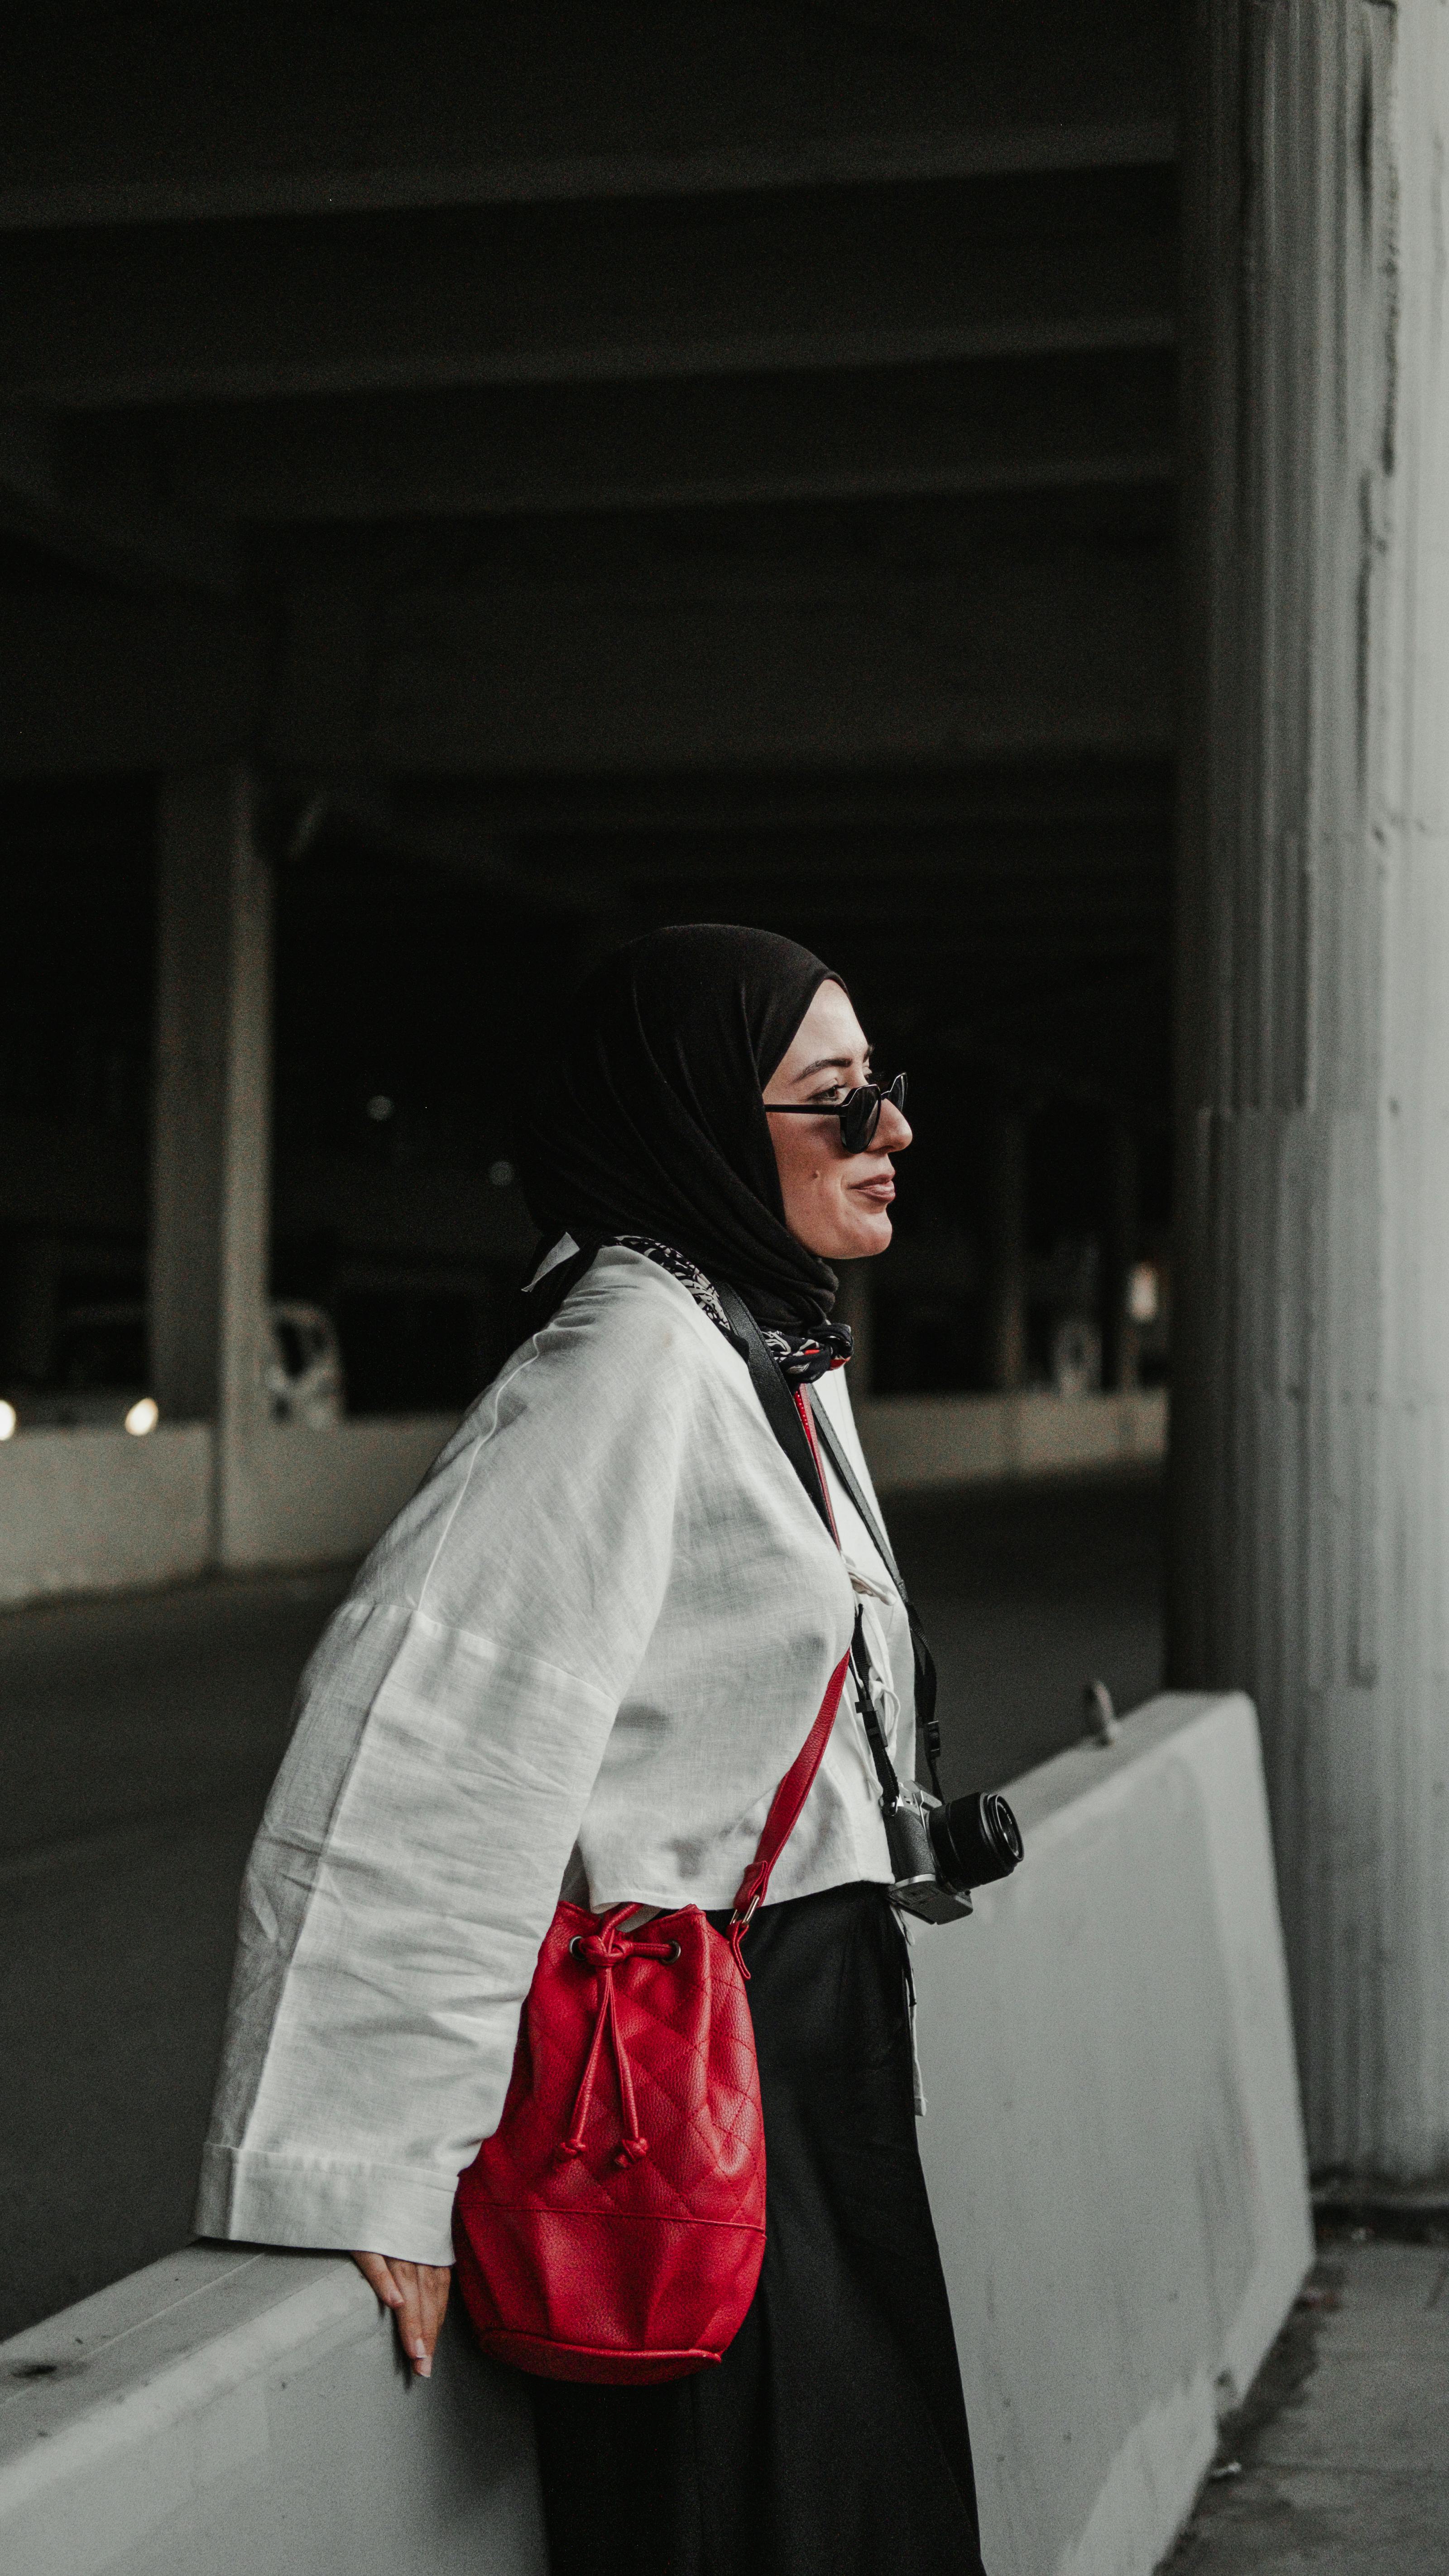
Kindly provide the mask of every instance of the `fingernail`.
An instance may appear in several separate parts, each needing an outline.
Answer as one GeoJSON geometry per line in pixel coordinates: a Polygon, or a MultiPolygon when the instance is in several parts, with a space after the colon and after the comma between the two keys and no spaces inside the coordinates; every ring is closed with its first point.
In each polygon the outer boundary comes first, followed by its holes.
{"type": "Polygon", "coordinates": [[[422,2361],[428,2359],[428,2350],[425,2340],[419,2335],[413,2339],[410,2348],[412,2354],[415,2359],[422,2361]]]}
{"type": "Polygon", "coordinates": [[[430,2358],[423,2356],[417,2360],[415,2365],[416,2375],[424,2379],[430,2378],[432,2370],[432,2363],[430,2358]]]}
{"type": "Polygon", "coordinates": [[[403,2297],[401,2292],[394,2288],[386,2290],[382,2294],[385,2302],[390,2308],[397,2309],[403,2305],[403,2297]]]}

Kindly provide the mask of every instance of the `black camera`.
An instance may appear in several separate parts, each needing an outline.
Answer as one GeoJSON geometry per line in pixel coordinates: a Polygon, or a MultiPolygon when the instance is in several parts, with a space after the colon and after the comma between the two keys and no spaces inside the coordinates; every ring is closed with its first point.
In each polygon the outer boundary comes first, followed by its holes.
{"type": "MultiPolygon", "coordinates": [[[[1023,1840],[1009,1801],[996,1791],[973,1792],[948,1801],[895,1773],[875,1704],[861,1616],[858,1611],[850,1661],[860,1710],[881,1791],[881,1807],[893,1875],[892,1898],[901,1909],[928,1921],[947,1922],[973,1912],[972,1890],[1011,1875],[1023,1856],[1023,1840]]],[[[939,1792],[938,1731],[934,1716],[934,1667],[930,1667],[924,1734],[933,1781],[939,1792]]]]}
{"type": "Polygon", "coordinates": [[[893,1794],[883,1792],[882,1809],[894,1879],[892,1899],[905,1911],[932,1922],[950,1921],[973,1911],[972,1890],[1010,1875],[1024,1855],[1018,1822],[1008,1801],[995,1791],[975,1792],[944,1802],[914,1783],[896,1781],[893,1794]]]}
{"type": "Polygon", "coordinates": [[[849,1657],[858,1703],[877,1777],[893,1879],[890,1895],[901,1909],[929,1921],[948,1921],[972,1913],[972,1889],[1009,1876],[1024,1856],[1020,1828],[1009,1804],[997,1791],[976,1792],[948,1801],[941,1796],[935,1665],[891,1548],[828,1411],[811,1396],[803,1424],[749,1310],[732,1288],[719,1291],[766,1413],[831,1535],[838,1538],[818,1452],[823,1449],[893,1581],[909,1623],[914,1671],[914,1714],[935,1794],[896,1775],[874,1699],[862,1608],[858,1600],[849,1657]]]}

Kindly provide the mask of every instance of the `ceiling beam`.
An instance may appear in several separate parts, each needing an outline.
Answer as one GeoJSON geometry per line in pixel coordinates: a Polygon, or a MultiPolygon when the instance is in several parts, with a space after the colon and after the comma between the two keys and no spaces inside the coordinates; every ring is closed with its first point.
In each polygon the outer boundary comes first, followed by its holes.
{"type": "Polygon", "coordinates": [[[1169,352],[1102,353],[842,370],[824,387],[816,374],[671,379],[664,382],[461,388],[58,416],[69,487],[96,509],[133,507],[160,488],[196,517],[274,525],[717,504],[730,501],[975,493],[1166,479],[1174,472],[1175,369],[1169,352]]]}
{"type": "Polygon", "coordinates": [[[300,599],[269,757],[301,766],[325,756],[381,772],[640,771],[696,765],[844,766],[1031,753],[1163,753],[1173,740],[1174,607],[1166,552],[1115,553],[1081,544],[1026,560],[986,551],[956,575],[747,579],[741,569],[723,594],[686,582],[595,591],[577,584],[398,585],[369,626],[364,605],[344,582],[300,599]]]}
{"type": "Polygon", "coordinates": [[[1174,337],[1176,249],[1171,194],[1159,172],[1110,171],[1049,177],[572,206],[516,207],[14,235],[0,240],[0,400],[88,408],[439,386],[692,376],[1083,350],[1167,347],[1174,337]]]}
{"type": "Polygon", "coordinates": [[[402,810],[446,825],[457,836],[484,831],[505,836],[657,836],[670,833],[774,835],[787,832],[948,827],[991,832],[1113,828],[1171,833],[1174,785],[1169,761],[1061,758],[1030,764],[921,765],[878,771],[860,767],[813,774],[807,769],[752,774],[750,769],[673,771],[645,778],[528,776],[509,779],[395,781],[393,793],[402,810]]]}
{"type": "Polygon", "coordinates": [[[1129,873],[1087,868],[1065,878],[1048,867],[1024,867],[1009,878],[983,882],[963,847],[951,862],[921,873],[895,864],[878,870],[873,880],[857,873],[841,880],[826,850],[817,850],[812,866],[793,867],[776,877],[762,869],[657,872],[622,866],[613,874],[598,868],[594,880],[626,887],[632,901],[689,902],[691,885],[714,900],[723,887],[735,887],[753,903],[809,900],[828,906],[831,919],[868,926],[884,902],[938,903],[946,908],[938,919],[924,916],[907,924],[906,935],[930,946],[937,934],[948,940],[965,923],[973,936],[1005,943],[1071,941],[1083,929],[1158,947],[1167,932],[1171,868],[1167,852],[1157,866],[1129,873]]]}
{"type": "MultiPolygon", "coordinates": [[[[882,901],[908,894],[913,904],[943,900],[983,931],[1070,936],[1082,919],[1159,938],[1167,920],[1171,881],[1171,846],[1123,865],[1095,851],[1061,857],[1048,847],[1020,850],[1009,865],[981,866],[965,834],[922,859],[884,837],[873,867],[855,859],[843,865],[824,837],[807,850],[791,849],[772,865],[770,845],[738,863],[653,863],[608,844],[595,851],[528,843],[518,864],[555,868],[571,861],[580,875],[628,888],[633,899],[684,900],[691,886],[710,893],[727,886],[748,890],[752,901],[828,897],[832,918],[868,921],[882,901]]],[[[929,916],[921,924],[921,936],[934,936],[929,916]]]]}
{"type": "Polygon", "coordinates": [[[277,588],[320,581],[395,593],[435,584],[555,595],[571,591],[701,600],[724,597],[825,596],[868,579],[970,583],[988,560],[1006,568],[1049,562],[1077,548],[1094,560],[1147,551],[1164,556],[1170,547],[1171,494],[1160,487],[1088,487],[1041,488],[1029,494],[861,496],[805,502],[767,501],[676,509],[343,523],[253,529],[251,555],[258,578],[277,588]]]}
{"type": "Polygon", "coordinates": [[[926,960],[934,971],[947,970],[965,991],[998,993],[1001,978],[1019,976],[1029,984],[1046,968],[1116,962],[1149,966],[1167,957],[1170,942],[1163,922],[1098,918],[1086,907],[1076,923],[1055,928],[1028,918],[1012,923],[979,922],[968,898],[942,897],[942,916],[934,928],[925,921],[903,927],[892,937],[879,937],[880,921],[858,912],[839,913],[824,886],[806,897],[801,890],[795,897],[828,923],[840,941],[855,936],[869,941],[873,972],[883,982],[900,973],[903,981],[917,979],[926,960]]]}
{"type": "Polygon", "coordinates": [[[71,568],[144,589],[192,589],[225,596],[238,592],[242,578],[241,556],[230,531],[196,515],[154,505],[139,488],[124,493],[74,486],[60,463],[52,423],[26,413],[0,413],[0,530],[29,541],[71,568]]]}
{"type": "Polygon", "coordinates": [[[0,592],[0,775],[14,778],[119,775],[248,757],[264,710],[269,631],[261,614],[206,607],[196,600],[0,592]]]}
{"type": "Polygon", "coordinates": [[[39,16],[8,31],[0,123],[0,227],[75,227],[777,187],[873,177],[917,178],[1164,161],[1174,152],[1175,26],[1161,0],[1109,0],[1085,13],[1077,0],[1036,0],[1031,12],[950,12],[934,27],[764,6],[532,0],[529,9],[126,11],[94,6],[39,16]]]}
{"type": "Polygon", "coordinates": [[[843,771],[1051,757],[1164,758],[1172,746],[1174,612],[1170,560],[1163,549],[1094,548],[1081,539],[1026,559],[988,549],[946,574],[756,576],[714,591],[685,582],[598,589],[560,583],[314,582],[293,595],[281,631],[258,609],[230,619],[173,603],[17,596],[0,617],[0,763],[11,775],[142,768],[245,752],[283,774],[528,776],[730,770],[843,771]]]}
{"type": "Polygon", "coordinates": [[[728,884],[785,890],[829,882],[833,904],[852,917],[879,901],[883,891],[949,889],[969,895],[974,919],[1016,921],[1026,911],[1046,928],[1071,922],[1083,905],[1097,918],[1119,911],[1135,919],[1144,905],[1151,916],[1166,903],[1171,873],[1171,847],[1124,862],[1095,850],[1058,856],[1053,850],[1020,850],[1007,862],[983,864],[966,834],[923,854],[883,835],[873,861],[864,852],[842,859],[826,839],[776,855],[771,841],[751,854],[722,853],[712,862],[697,852],[660,859],[607,843],[599,850],[560,852],[554,844],[525,844],[545,864],[556,866],[566,857],[640,890],[728,884]]]}
{"type": "MultiPolygon", "coordinates": [[[[876,919],[883,898],[965,906],[981,935],[1014,934],[1027,921],[1046,940],[1071,939],[1083,919],[1095,930],[1107,922],[1160,938],[1168,909],[1172,845],[1166,824],[1020,828],[904,826],[894,819],[871,826],[678,833],[626,839],[616,833],[537,836],[500,834],[485,823],[486,792],[430,799],[379,783],[340,783],[305,802],[306,842],[290,837],[292,856],[376,848],[503,887],[527,901],[582,912],[626,902],[653,908],[696,900],[769,909],[828,894],[832,920],[876,919]]],[[[935,914],[930,914],[920,935],[935,938],[935,914]]]]}

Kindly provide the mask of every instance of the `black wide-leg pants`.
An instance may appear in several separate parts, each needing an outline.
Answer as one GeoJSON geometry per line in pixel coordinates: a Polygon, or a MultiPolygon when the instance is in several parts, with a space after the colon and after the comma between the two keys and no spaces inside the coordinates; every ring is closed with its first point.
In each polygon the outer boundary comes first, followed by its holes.
{"type": "Polygon", "coordinates": [[[951,2319],[920,2162],[914,2118],[906,1943],[882,1889],[861,1884],[768,1907],[755,1918],[746,1945],[767,2144],[767,2247],[758,2291],[741,2331],[718,2367],[656,2388],[613,2388],[533,2381],[551,2576],[923,2576],[982,2576],[970,2445],[951,2319]]]}

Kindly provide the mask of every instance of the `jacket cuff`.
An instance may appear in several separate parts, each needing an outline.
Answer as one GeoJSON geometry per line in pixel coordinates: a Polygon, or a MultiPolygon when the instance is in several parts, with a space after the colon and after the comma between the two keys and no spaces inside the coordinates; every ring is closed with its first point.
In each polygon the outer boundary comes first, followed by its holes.
{"type": "Polygon", "coordinates": [[[316,2250],[375,2251],[387,2257],[439,2266],[453,2263],[451,2220],[455,2186],[432,2175],[391,2167],[248,2152],[211,2144],[204,2149],[194,2224],[199,2236],[316,2250]]]}

